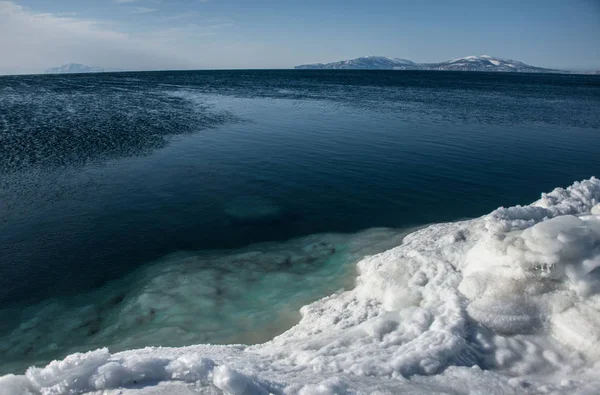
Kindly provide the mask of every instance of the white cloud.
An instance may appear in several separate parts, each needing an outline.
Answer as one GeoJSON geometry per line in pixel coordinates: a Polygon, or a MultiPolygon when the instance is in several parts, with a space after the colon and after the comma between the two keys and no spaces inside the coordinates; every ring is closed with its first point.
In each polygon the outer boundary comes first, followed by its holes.
{"type": "Polygon", "coordinates": [[[205,25],[176,23],[176,27],[168,27],[142,33],[129,33],[119,30],[115,25],[95,20],[80,18],[73,14],[37,13],[12,1],[0,1],[0,74],[36,73],[48,68],[67,63],[80,63],[97,67],[138,70],[256,67],[268,67],[264,56],[267,51],[264,44],[237,39],[227,38],[227,27],[233,23],[229,20],[210,21],[205,25]]]}
{"type": "Polygon", "coordinates": [[[107,24],[97,21],[46,13],[38,15],[24,7],[9,1],[0,1],[0,65],[0,73],[32,73],[41,71],[46,68],[72,62],[82,63],[95,66],[111,68],[143,69],[193,67],[193,60],[187,60],[168,48],[162,47],[143,37],[138,37],[112,29],[107,24]]]}
{"type": "Polygon", "coordinates": [[[212,18],[207,20],[207,22],[211,24],[220,24],[218,25],[227,24],[233,24],[234,22],[234,20],[229,18],[212,18]]]}
{"type": "Polygon", "coordinates": [[[138,1],[140,0],[113,0],[114,3],[121,4],[133,3],[138,1]]]}
{"type": "Polygon", "coordinates": [[[168,16],[163,19],[167,20],[177,20],[182,19],[191,18],[198,15],[198,11],[187,11],[189,12],[184,12],[168,16]]]}
{"type": "Polygon", "coordinates": [[[158,10],[154,8],[142,7],[135,7],[134,9],[133,7],[132,13],[139,14],[144,14],[151,13],[156,11],[158,10]]]}

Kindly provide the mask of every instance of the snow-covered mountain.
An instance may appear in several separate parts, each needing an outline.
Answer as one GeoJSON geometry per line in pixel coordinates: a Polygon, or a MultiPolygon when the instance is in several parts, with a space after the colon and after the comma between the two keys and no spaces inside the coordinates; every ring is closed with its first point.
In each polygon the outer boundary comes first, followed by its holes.
{"type": "Polygon", "coordinates": [[[397,59],[375,56],[363,57],[355,59],[325,64],[312,64],[296,66],[295,69],[371,69],[404,70],[435,70],[458,71],[478,71],[501,72],[543,72],[547,73],[564,72],[564,71],[548,69],[529,65],[522,62],[494,57],[487,55],[469,56],[438,63],[415,63],[411,61],[402,59],[397,59]]]}
{"type": "Polygon", "coordinates": [[[511,72],[560,72],[557,70],[548,69],[529,65],[518,61],[494,57],[487,55],[469,56],[438,63],[422,64],[423,69],[432,70],[467,71],[488,71],[511,72]]]}
{"type": "Polygon", "coordinates": [[[409,60],[403,59],[383,57],[381,56],[367,56],[354,59],[324,64],[321,63],[296,66],[295,69],[359,69],[382,70],[401,70],[412,69],[415,67],[415,63],[409,60]]]}
{"type": "Polygon", "coordinates": [[[50,68],[44,71],[47,74],[59,74],[80,73],[90,73],[103,72],[108,71],[102,68],[87,66],[82,64],[74,63],[69,63],[71,64],[66,64],[58,67],[50,68]]]}

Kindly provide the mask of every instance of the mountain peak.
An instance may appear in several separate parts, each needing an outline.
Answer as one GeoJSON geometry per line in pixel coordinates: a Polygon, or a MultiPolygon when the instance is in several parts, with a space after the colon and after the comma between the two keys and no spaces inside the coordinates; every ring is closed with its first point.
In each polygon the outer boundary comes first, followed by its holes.
{"type": "Polygon", "coordinates": [[[397,58],[391,58],[383,56],[364,56],[358,58],[325,64],[321,63],[297,66],[296,69],[366,69],[373,70],[406,69],[415,65],[415,63],[409,60],[397,58]]]}

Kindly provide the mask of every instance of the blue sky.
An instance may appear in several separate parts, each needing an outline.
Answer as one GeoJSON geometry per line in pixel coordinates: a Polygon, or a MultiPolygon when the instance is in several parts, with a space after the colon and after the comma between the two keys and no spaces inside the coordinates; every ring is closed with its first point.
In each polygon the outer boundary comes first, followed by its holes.
{"type": "Polygon", "coordinates": [[[368,55],[379,55],[404,58],[419,62],[436,62],[464,56],[486,54],[518,60],[543,67],[578,69],[600,69],[600,0],[507,0],[503,1],[467,0],[442,1],[424,0],[87,0],[0,0],[0,73],[35,72],[65,63],[76,62],[102,67],[128,69],[285,68],[304,63],[326,62],[368,55]]]}

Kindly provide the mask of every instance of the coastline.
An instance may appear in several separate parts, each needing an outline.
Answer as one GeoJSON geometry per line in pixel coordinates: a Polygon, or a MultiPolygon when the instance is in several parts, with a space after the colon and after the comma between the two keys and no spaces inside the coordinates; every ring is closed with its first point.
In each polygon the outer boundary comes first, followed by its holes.
{"type": "Polygon", "coordinates": [[[386,393],[403,388],[417,393],[495,389],[504,392],[522,393],[545,390],[563,393],[600,387],[593,377],[594,362],[600,359],[600,352],[591,346],[600,334],[595,324],[600,317],[594,310],[598,281],[594,270],[599,263],[598,251],[594,247],[600,239],[600,179],[590,178],[565,189],[557,188],[531,205],[500,208],[483,217],[454,223],[436,224],[409,234],[401,245],[360,261],[356,288],[326,297],[301,308],[302,318],[297,325],[269,342],[255,346],[222,346],[202,345],[178,348],[149,348],[112,354],[105,349],[73,355],[42,368],[30,368],[24,376],[9,375],[0,378],[1,393],[80,394],[120,387],[123,394],[135,394],[152,389],[156,393],[168,393],[184,383],[191,390],[220,390],[235,394],[270,393],[329,394],[348,392],[363,393],[386,393]],[[578,332],[568,331],[571,322],[578,322],[578,332]]]}

